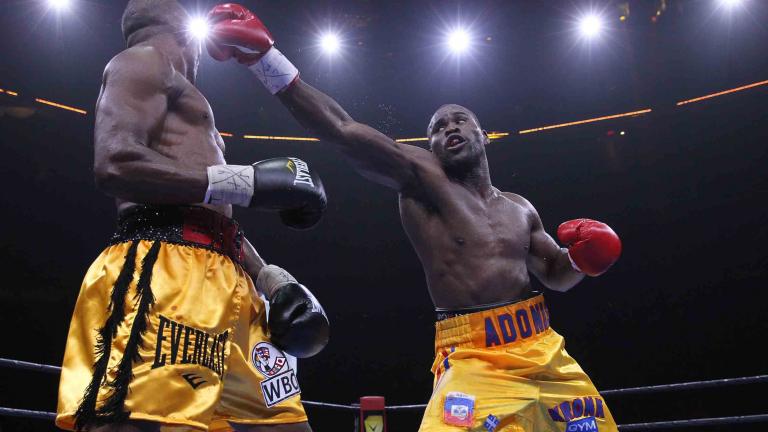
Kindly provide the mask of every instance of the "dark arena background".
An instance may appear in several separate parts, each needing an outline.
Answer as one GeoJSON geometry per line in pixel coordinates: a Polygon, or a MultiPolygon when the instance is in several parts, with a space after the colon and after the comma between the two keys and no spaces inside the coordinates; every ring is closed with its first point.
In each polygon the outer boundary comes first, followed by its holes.
{"type": "MultiPolygon", "coordinates": [[[[521,194],[533,202],[550,234],[565,220],[586,216],[609,223],[623,239],[622,258],[603,277],[587,279],[567,293],[546,291],[553,327],[566,338],[567,348],[601,390],[740,377],[758,377],[751,383],[650,393],[604,396],[619,424],[766,415],[768,299],[768,2],[762,0],[510,1],[329,1],[241,0],[267,23],[280,48],[298,67],[304,80],[336,98],[355,118],[397,139],[423,137],[433,110],[445,103],[459,103],[473,109],[493,138],[487,149],[492,181],[497,188],[521,194]],[[467,46],[462,53],[445,39],[458,28],[464,28],[467,46]],[[580,19],[591,13],[603,21],[588,29],[580,19]],[[326,32],[338,36],[336,48],[326,32]]],[[[104,65],[125,46],[119,27],[125,0],[72,0],[60,8],[41,0],[3,0],[0,9],[0,198],[1,358],[60,366],[70,319],[83,275],[115,229],[114,201],[95,188],[93,169],[93,111],[104,65]]],[[[396,193],[360,178],[330,145],[294,139],[310,136],[246,69],[201,56],[197,86],[209,100],[226,143],[228,163],[242,164],[287,154],[311,161],[322,175],[330,205],[319,227],[303,232],[286,229],[273,214],[238,208],[234,213],[264,260],[284,266],[314,291],[327,310],[332,326],[331,342],[319,355],[299,362],[299,377],[304,400],[349,405],[368,395],[385,396],[387,405],[425,404],[432,387],[434,314],[421,266],[400,225],[396,193]]],[[[58,375],[0,367],[0,407],[52,412],[56,409],[58,375]]],[[[353,412],[307,406],[314,431],[353,431],[353,412]]],[[[0,416],[1,432],[56,430],[50,420],[0,416]]],[[[388,411],[388,430],[398,432],[417,431],[423,410],[388,411]]],[[[759,431],[768,428],[764,423],[694,425],[681,430],[759,431]]],[[[192,14],[205,13],[214,1],[181,1],[192,14]]]]}

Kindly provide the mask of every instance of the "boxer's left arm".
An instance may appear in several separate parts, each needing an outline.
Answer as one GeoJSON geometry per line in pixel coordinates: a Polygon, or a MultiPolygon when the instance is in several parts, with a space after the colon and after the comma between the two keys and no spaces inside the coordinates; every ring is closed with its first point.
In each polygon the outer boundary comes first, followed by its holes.
{"type": "Polygon", "coordinates": [[[242,262],[244,270],[250,275],[253,281],[256,281],[259,272],[267,265],[246,237],[242,239],[244,240],[243,247],[243,260],[242,262]]]}
{"type": "Polygon", "coordinates": [[[301,358],[311,357],[321,351],[329,340],[329,321],[320,303],[306,287],[298,283],[290,273],[274,265],[267,265],[247,239],[245,239],[243,267],[254,281],[256,289],[268,299],[270,304],[268,319],[271,340],[274,344],[293,356],[301,358]]]}
{"type": "Polygon", "coordinates": [[[560,247],[544,229],[540,216],[534,207],[524,198],[517,196],[517,201],[527,208],[531,228],[529,253],[527,259],[528,270],[548,288],[554,290],[563,292],[569,290],[584,278],[584,274],[574,269],[568,254],[568,250],[560,247]]]}

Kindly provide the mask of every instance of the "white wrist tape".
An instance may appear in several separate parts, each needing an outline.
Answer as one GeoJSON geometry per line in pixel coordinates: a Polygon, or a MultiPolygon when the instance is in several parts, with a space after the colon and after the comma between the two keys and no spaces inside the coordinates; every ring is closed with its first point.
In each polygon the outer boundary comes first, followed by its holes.
{"type": "Polygon", "coordinates": [[[258,291],[266,295],[270,299],[272,298],[275,291],[280,287],[289,283],[298,284],[297,280],[289,273],[280,267],[275,265],[267,265],[262,268],[259,273],[255,282],[255,285],[258,291]]]}
{"type": "Polygon", "coordinates": [[[297,68],[278,50],[274,47],[271,47],[260,60],[249,67],[249,68],[264,85],[273,95],[284,89],[295,79],[299,72],[297,68]]]}
{"type": "Polygon", "coordinates": [[[249,207],[254,191],[254,184],[255,176],[253,167],[249,165],[242,166],[238,165],[216,165],[207,167],[208,177],[208,187],[204,201],[205,204],[221,205],[226,204],[230,204],[249,207]]]}

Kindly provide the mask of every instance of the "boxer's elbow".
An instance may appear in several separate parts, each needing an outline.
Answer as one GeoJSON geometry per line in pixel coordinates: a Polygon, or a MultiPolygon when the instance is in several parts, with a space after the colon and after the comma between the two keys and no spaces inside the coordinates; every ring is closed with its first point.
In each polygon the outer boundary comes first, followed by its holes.
{"type": "Polygon", "coordinates": [[[119,172],[113,164],[101,162],[94,165],[94,178],[96,186],[99,190],[109,195],[115,195],[111,192],[114,191],[118,182],[119,184],[119,172]]]}
{"type": "Polygon", "coordinates": [[[569,262],[567,267],[562,265],[556,265],[548,271],[545,277],[541,278],[541,282],[549,289],[560,292],[565,292],[569,290],[579,283],[585,276],[581,273],[577,272],[571,268],[571,267],[569,262]]]}
{"type": "Polygon", "coordinates": [[[352,138],[354,133],[355,121],[350,119],[338,119],[328,123],[328,126],[324,128],[317,128],[316,130],[322,139],[344,146],[348,146],[352,142],[352,138]]]}
{"type": "Polygon", "coordinates": [[[543,283],[548,289],[555,291],[561,292],[565,292],[569,290],[575,286],[578,281],[551,280],[543,283]]]}
{"type": "Polygon", "coordinates": [[[97,159],[94,168],[94,179],[97,188],[108,195],[116,197],[122,196],[126,190],[132,183],[131,178],[134,170],[130,167],[137,162],[138,156],[133,152],[126,150],[119,150],[97,159]]]}
{"type": "Polygon", "coordinates": [[[529,268],[541,283],[547,288],[554,291],[565,292],[571,289],[583,279],[583,275],[573,270],[569,262],[563,262],[560,258],[553,258],[542,260],[535,263],[529,262],[529,268]]]}

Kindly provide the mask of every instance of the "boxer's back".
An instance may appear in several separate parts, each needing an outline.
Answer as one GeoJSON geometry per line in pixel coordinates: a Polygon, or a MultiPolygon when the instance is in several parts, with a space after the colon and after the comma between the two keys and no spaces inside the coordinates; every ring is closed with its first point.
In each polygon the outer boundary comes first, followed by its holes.
{"type": "MultiPolygon", "coordinates": [[[[121,117],[121,112],[127,117],[139,116],[143,122],[152,123],[147,142],[137,144],[144,145],[190,169],[204,169],[210,165],[224,164],[224,142],[215,127],[213,113],[206,99],[185,76],[177,71],[166,55],[149,43],[145,43],[127,49],[112,59],[105,69],[100,93],[96,108],[97,130],[102,117],[121,117]],[[137,108],[123,103],[118,96],[126,92],[144,95],[148,98],[166,98],[146,105],[157,109],[137,108]],[[134,79],[145,74],[147,79],[134,79]]],[[[119,143],[119,134],[96,134],[97,145],[126,145],[137,143],[119,143]],[[115,142],[107,143],[98,141],[111,139],[115,142]]],[[[206,206],[227,216],[231,215],[231,206],[206,206]]],[[[118,209],[122,210],[136,204],[116,197],[118,209]]]]}
{"type": "Polygon", "coordinates": [[[433,182],[427,181],[424,192],[429,198],[423,199],[405,194],[400,195],[400,211],[402,223],[423,265],[430,293],[436,306],[443,308],[457,308],[513,300],[527,295],[531,288],[526,261],[530,247],[531,215],[524,203],[524,199],[514,194],[500,192],[494,188],[491,197],[482,197],[476,192],[446,178],[442,178],[433,182]]]}

